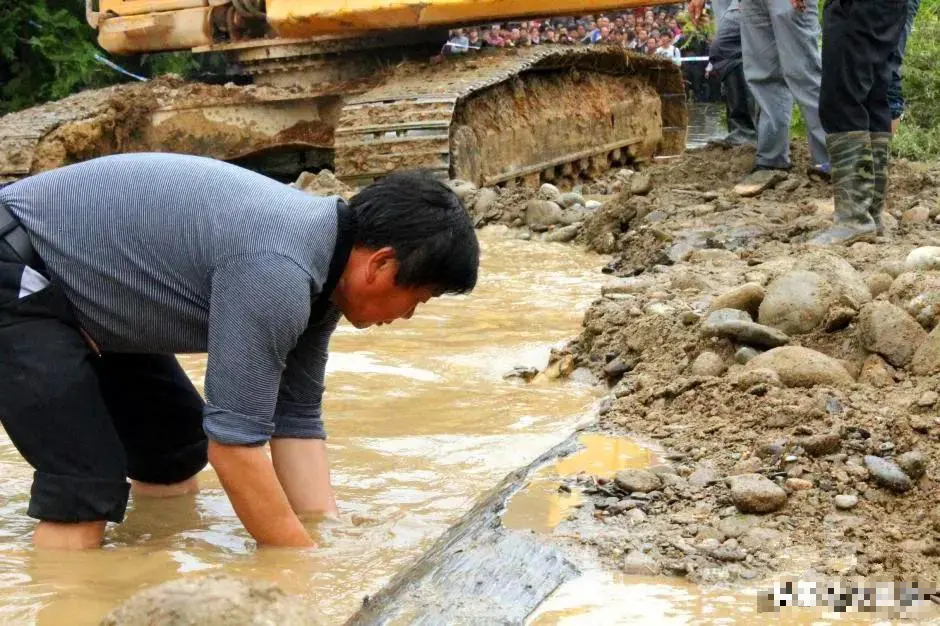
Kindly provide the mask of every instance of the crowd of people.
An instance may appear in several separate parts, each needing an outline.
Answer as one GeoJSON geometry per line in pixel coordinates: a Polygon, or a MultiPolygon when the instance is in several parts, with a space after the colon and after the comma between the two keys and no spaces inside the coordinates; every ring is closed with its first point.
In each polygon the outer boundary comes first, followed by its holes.
{"type": "MultiPolygon", "coordinates": [[[[444,53],[452,55],[471,53],[487,47],[506,48],[524,47],[543,44],[588,45],[619,45],[636,52],[668,58],[680,65],[682,56],[689,56],[687,50],[690,38],[685,34],[678,20],[682,5],[646,8],[593,16],[553,18],[494,24],[488,27],[460,29],[453,31],[444,53]]],[[[699,30],[706,32],[708,26],[699,24],[699,30]]]]}

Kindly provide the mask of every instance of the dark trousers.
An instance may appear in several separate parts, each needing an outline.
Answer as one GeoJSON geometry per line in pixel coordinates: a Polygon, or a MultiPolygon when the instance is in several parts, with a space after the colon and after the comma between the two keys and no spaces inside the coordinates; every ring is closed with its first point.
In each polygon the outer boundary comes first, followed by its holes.
{"type": "Polygon", "coordinates": [[[891,60],[897,49],[907,12],[907,0],[830,0],[824,9],[822,64],[822,79],[819,110],[823,127],[828,134],[860,131],[887,133],[891,131],[891,112],[888,100],[888,91],[891,81],[891,60]]]}

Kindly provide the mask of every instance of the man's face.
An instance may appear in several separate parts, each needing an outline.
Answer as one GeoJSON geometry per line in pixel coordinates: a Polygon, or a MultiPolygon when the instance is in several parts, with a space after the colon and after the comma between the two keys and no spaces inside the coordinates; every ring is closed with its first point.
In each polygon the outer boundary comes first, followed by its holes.
{"type": "Polygon", "coordinates": [[[521,33],[520,29],[516,28],[514,28],[511,32],[511,33],[510,37],[513,42],[518,41],[521,37],[521,33]]]}
{"type": "Polygon", "coordinates": [[[392,248],[373,250],[358,247],[353,249],[350,259],[332,298],[333,303],[341,310],[345,318],[356,328],[363,329],[375,325],[391,324],[394,320],[411,318],[419,304],[425,303],[435,295],[430,287],[407,287],[396,284],[395,279],[398,273],[399,265],[392,248]]]}
{"type": "Polygon", "coordinates": [[[640,30],[637,37],[641,42],[645,42],[648,38],[648,34],[646,30],[640,30]]]}

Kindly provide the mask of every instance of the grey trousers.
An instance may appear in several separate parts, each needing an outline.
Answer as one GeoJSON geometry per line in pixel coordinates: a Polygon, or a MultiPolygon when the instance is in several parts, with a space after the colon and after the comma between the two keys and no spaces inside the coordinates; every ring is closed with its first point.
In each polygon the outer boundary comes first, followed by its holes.
{"type": "Polygon", "coordinates": [[[713,13],[713,19],[712,23],[716,25],[720,24],[722,17],[732,3],[732,0],[712,0],[711,4],[713,13]]]}
{"type": "Polygon", "coordinates": [[[811,156],[815,165],[829,164],[824,131],[820,121],[818,108],[821,77],[821,59],[818,45],[820,30],[817,0],[805,0],[805,11],[797,12],[788,0],[741,0],[741,28],[744,72],[749,87],[761,111],[758,126],[757,166],[789,168],[789,133],[794,99],[799,106],[806,124],[811,156]]]}

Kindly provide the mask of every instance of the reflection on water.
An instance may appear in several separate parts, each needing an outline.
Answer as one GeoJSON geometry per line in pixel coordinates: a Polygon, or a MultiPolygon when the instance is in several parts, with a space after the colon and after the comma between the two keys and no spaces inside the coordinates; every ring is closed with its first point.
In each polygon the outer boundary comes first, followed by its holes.
{"type": "MultiPolygon", "coordinates": [[[[412,320],[361,332],[342,325],[332,340],[325,411],[334,481],[342,514],[340,521],[319,523],[313,529],[322,548],[315,551],[256,550],[234,514],[212,471],[200,475],[202,490],[198,496],[164,501],[132,502],[126,523],[109,528],[106,549],[79,554],[36,554],[28,546],[33,523],[24,515],[32,472],[5,437],[0,435],[0,617],[0,624],[92,624],[117,603],[139,589],[186,574],[217,571],[278,582],[289,591],[313,598],[328,623],[339,623],[354,611],[363,596],[377,591],[394,572],[417,557],[482,494],[507,474],[567,437],[597,398],[597,390],[572,384],[528,385],[502,380],[502,374],[517,365],[545,366],[551,345],[577,334],[582,314],[603,283],[603,259],[563,245],[513,241],[497,231],[482,233],[483,261],[480,286],[473,295],[441,298],[421,307],[412,320]]],[[[180,359],[198,386],[203,384],[206,364],[201,356],[185,356],[180,359]]]]}
{"type": "Polygon", "coordinates": [[[708,141],[723,137],[728,133],[724,121],[724,105],[720,103],[702,103],[694,102],[688,104],[689,124],[686,145],[688,149],[703,147],[708,141]]]}
{"type": "Polygon", "coordinates": [[[654,457],[651,451],[630,440],[596,433],[587,433],[578,437],[582,448],[570,455],[539,470],[528,485],[510,500],[502,517],[502,523],[507,528],[517,530],[532,530],[542,533],[549,533],[563,521],[571,510],[581,502],[579,494],[561,490],[559,478],[584,473],[601,476],[610,476],[622,469],[648,467],[654,463],[654,457]]]}

